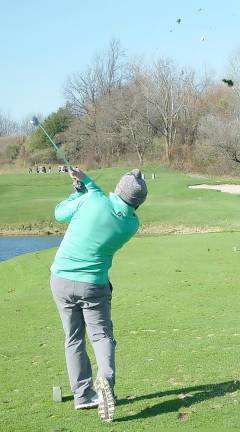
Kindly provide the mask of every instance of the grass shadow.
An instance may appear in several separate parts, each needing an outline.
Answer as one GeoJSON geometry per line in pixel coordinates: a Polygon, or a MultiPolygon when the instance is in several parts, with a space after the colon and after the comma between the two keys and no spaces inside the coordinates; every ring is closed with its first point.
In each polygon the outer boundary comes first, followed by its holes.
{"type": "Polygon", "coordinates": [[[69,395],[67,396],[63,396],[62,398],[62,402],[66,402],[71,401],[74,399],[73,395],[69,395]]]}
{"type": "Polygon", "coordinates": [[[164,397],[167,396],[183,394],[187,396],[183,399],[176,398],[171,400],[158,403],[146,408],[135,414],[122,417],[114,421],[117,422],[121,422],[152,417],[163,414],[173,412],[177,412],[184,407],[189,407],[200,402],[222,396],[228,393],[232,393],[240,389],[240,381],[229,381],[227,382],[195,386],[169,390],[161,392],[157,392],[136,397],[132,399],[122,399],[118,400],[117,405],[125,405],[135,403],[136,401],[147,400],[164,397]]]}

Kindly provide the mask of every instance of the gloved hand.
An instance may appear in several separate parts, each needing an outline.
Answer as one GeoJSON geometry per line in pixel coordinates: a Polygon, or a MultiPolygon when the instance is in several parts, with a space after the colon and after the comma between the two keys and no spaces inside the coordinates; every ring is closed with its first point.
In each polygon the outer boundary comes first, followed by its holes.
{"type": "Polygon", "coordinates": [[[85,187],[84,183],[79,180],[76,180],[76,178],[73,182],[73,186],[76,191],[78,192],[85,193],[87,192],[87,188],[85,187]]]}
{"type": "Polygon", "coordinates": [[[70,177],[74,180],[79,180],[81,181],[85,175],[85,173],[78,168],[74,169],[75,168],[71,168],[69,171],[69,173],[70,177]]]}

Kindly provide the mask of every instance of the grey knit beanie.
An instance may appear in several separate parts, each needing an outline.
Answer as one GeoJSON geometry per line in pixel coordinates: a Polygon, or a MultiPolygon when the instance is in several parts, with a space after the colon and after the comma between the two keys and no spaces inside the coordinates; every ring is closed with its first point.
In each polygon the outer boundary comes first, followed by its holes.
{"type": "Polygon", "coordinates": [[[120,180],[115,189],[115,193],[125,202],[129,205],[135,208],[142,204],[145,200],[147,195],[147,187],[139,169],[134,169],[130,172],[125,174],[120,180]]]}

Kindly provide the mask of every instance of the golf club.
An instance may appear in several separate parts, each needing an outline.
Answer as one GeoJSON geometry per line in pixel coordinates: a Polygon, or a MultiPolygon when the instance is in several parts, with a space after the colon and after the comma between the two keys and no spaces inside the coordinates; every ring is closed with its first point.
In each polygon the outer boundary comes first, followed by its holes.
{"type": "Polygon", "coordinates": [[[72,170],[72,168],[69,162],[66,158],[64,153],[63,150],[59,149],[57,145],[54,142],[45,129],[39,121],[37,117],[37,116],[34,115],[30,121],[31,124],[36,127],[40,127],[51,143],[54,148],[59,159],[61,159],[67,167],[68,169],[72,170]]]}

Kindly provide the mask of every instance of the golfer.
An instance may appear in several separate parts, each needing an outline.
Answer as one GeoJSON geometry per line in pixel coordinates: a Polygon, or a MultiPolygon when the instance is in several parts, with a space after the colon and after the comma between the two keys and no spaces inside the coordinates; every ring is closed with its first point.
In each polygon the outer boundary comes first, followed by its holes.
{"type": "Polygon", "coordinates": [[[70,385],[74,396],[74,403],[75,409],[98,407],[98,413],[101,420],[109,421],[113,420],[114,406],[115,364],[115,344],[111,315],[111,293],[108,275],[108,271],[111,266],[114,253],[119,249],[138,231],[139,221],[135,211],[145,200],[147,195],[147,188],[139,170],[135,169],[123,176],[117,185],[115,191],[107,196],[102,191],[91,179],[80,170],[72,169],[69,173],[77,190],[55,208],[56,221],[69,223],[66,233],[57,252],[51,268],[51,288],[61,319],[65,335],[65,355],[70,385]],[[98,372],[94,390],[91,366],[85,344],[85,329],[92,345],[96,359],[98,372]]]}

